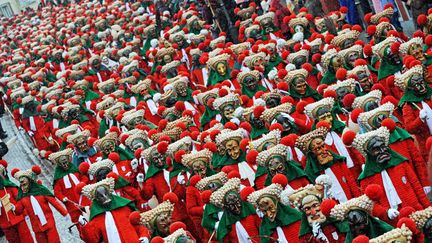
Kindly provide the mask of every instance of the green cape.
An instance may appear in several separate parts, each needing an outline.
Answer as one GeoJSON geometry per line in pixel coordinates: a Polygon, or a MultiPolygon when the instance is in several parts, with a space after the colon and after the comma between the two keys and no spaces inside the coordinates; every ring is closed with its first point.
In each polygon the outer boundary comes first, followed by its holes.
{"type": "Polygon", "coordinates": [[[112,199],[111,204],[107,207],[103,207],[97,203],[93,200],[90,211],[90,217],[89,219],[91,220],[98,215],[109,211],[113,211],[114,210],[125,206],[129,206],[131,209],[135,211],[136,209],[135,205],[134,205],[133,201],[127,199],[116,195],[112,195],[112,199]]]}
{"type": "Polygon", "coordinates": [[[231,68],[227,68],[227,71],[225,75],[223,76],[218,73],[218,72],[211,69],[207,80],[207,85],[205,86],[209,87],[213,86],[222,81],[230,79],[231,68]]]}
{"type": "Polygon", "coordinates": [[[267,76],[270,71],[275,67],[279,65],[283,60],[277,52],[276,55],[276,60],[272,62],[270,60],[267,65],[266,67],[265,65],[265,69],[264,74],[267,76]]]}
{"type": "Polygon", "coordinates": [[[333,71],[327,71],[323,76],[320,82],[320,84],[325,84],[330,85],[336,83],[337,79],[336,78],[336,73],[333,71]]]}
{"type": "MultiPolygon", "coordinates": [[[[285,173],[284,173],[287,178],[289,182],[299,178],[304,177],[308,178],[308,177],[304,170],[303,170],[301,165],[297,162],[293,160],[288,160],[286,164],[285,162],[286,168],[285,173]]],[[[269,172],[264,185],[267,186],[271,184],[272,182],[272,178],[269,172]]]]}
{"type": "Polygon", "coordinates": [[[321,165],[313,155],[308,154],[306,163],[305,171],[308,176],[310,181],[315,181],[315,180],[322,172],[328,168],[330,168],[333,164],[338,163],[344,163],[346,159],[346,158],[335,153],[331,151],[329,151],[332,155],[333,156],[333,160],[327,164],[321,165]]]}
{"type": "Polygon", "coordinates": [[[411,135],[404,129],[397,126],[396,126],[395,130],[390,134],[389,144],[392,144],[398,141],[403,141],[409,139],[413,139],[411,135]]]}
{"type": "Polygon", "coordinates": [[[219,222],[219,224],[216,233],[216,238],[219,242],[223,242],[223,241],[225,237],[231,230],[233,225],[237,222],[244,218],[248,217],[247,216],[255,214],[256,212],[255,208],[249,203],[244,201],[240,201],[242,206],[240,215],[233,214],[233,213],[227,210],[224,210],[224,212],[219,222]]]}
{"type": "Polygon", "coordinates": [[[372,162],[370,156],[368,155],[366,159],[365,166],[358,178],[359,181],[366,178],[374,175],[381,172],[382,171],[387,169],[398,165],[408,160],[404,157],[389,148],[389,152],[391,156],[391,157],[390,161],[384,164],[380,164],[375,162],[372,162]]]}
{"type": "Polygon", "coordinates": [[[200,122],[201,130],[203,130],[204,126],[210,122],[219,112],[210,108],[206,105],[205,106],[205,110],[200,119],[200,122]]]}
{"type": "MultiPolygon", "coordinates": [[[[283,203],[278,203],[276,216],[273,222],[272,222],[266,217],[264,217],[261,223],[259,230],[259,234],[262,236],[271,236],[274,231],[275,231],[277,227],[281,227],[289,225],[294,223],[297,221],[301,220],[301,216],[300,212],[295,209],[288,206],[281,204],[283,203]]],[[[263,237],[260,242],[265,243],[269,242],[269,238],[263,237]]]]}
{"type": "Polygon", "coordinates": [[[46,196],[50,196],[54,197],[53,193],[47,188],[44,186],[37,183],[30,179],[30,188],[29,192],[25,193],[19,187],[18,192],[17,201],[18,201],[25,197],[32,196],[40,196],[38,195],[46,196]]]}
{"type": "Polygon", "coordinates": [[[264,127],[258,129],[253,126],[252,125],[252,130],[250,134],[251,139],[255,139],[259,137],[264,134],[268,133],[270,131],[264,127]]]}
{"type": "MultiPolygon", "coordinates": [[[[241,163],[241,162],[246,161],[246,154],[243,150],[242,152],[241,150],[240,155],[236,160],[232,159],[229,155],[224,155],[220,157],[225,157],[220,160],[216,160],[215,162],[212,158],[212,163],[214,168],[220,168],[224,166],[229,165],[241,163]]],[[[217,154],[216,152],[215,154],[217,154]]]]}
{"type": "Polygon", "coordinates": [[[77,172],[79,172],[79,170],[75,164],[71,163],[69,168],[68,170],[64,170],[62,167],[57,165],[55,169],[54,176],[54,182],[62,178],[66,175],[71,174],[77,172]]]}
{"type": "MultiPolygon", "coordinates": [[[[328,225],[333,225],[337,229],[339,233],[347,233],[349,230],[349,226],[347,222],[343,221],[339,221],[334,218],[330,217],[327,217],[327,220],[323,223],[321,223],[321,228],[323,228],[328,225]]],[[[302,213],[302,220],[299,235],[300,237],[310,233],[312,233],[312,228],[307,220],[307,215],[303,212],[302,213]]]]}
{"type": "Polygon", "coordinates": [[[289,94],[290,92],[290,96],[298,100],[303,99],[308,97],[312,97],[317,101],[323,98],[317,91],[313,89],[307,84],[306,87],[306,91],[304,95],[300,94],[294,89],[290,89],[289,94]]]}
{"type": "Polygon", "coordinates": [[[399,71],[401,71],[402,67],[402,63],[401,63],[398,65],[394,65],[390,63],[386,60],[385,59],[381,59],[381,62],[378,71],[378,80],[381,80],[390,76],[399,71]]]}
{"type": "Polygon", "coordinates": [[[427,92],[425,95],[421,96],[416,95],[412,90],[407,89],[405,90],[403,95],[399,101],[399,106],[403,106],[406,103],[415,103],[420,102],[424,100],[430,99],[432,96],[432,88],[427,85],[426,88],[427,88],[427,92]]]}
{"type": "Polygon", "coordinates": [[[244,85],[240,85],[242,86],[241,89],[242,94],[246,95],[250,98],[253,98],[257,92],[262,91],[266,91],[267,89],[263,86],[259,84],[258,84],[256,88],[256,90],[252,90],[248,88],[244,85]]]}
{"type": "MultiPolygon", "coordinates": [[[[393,229],[393,227],[385,222],[378,219],[369,215],[368,214],[369,221],[367,238],[368,236],[370,239],[375,238],[393,229]]],[[[345,242],[347,243],[351,243],[355,237],[354,236],[351,231],[350,229],[346,234],[345,242]]]]}
{"type": "Polygon", "coordinates": [[[145,178],[145,180],[146,180],[152,177],[158,173],[158,172],[162,172],[164,168],[165,169],[168,168],[168,165],[166,164],[161,168],[156,167],[152,162],[148,168],[145,178]]]}
{"type": "Polygon", "coordinates": [[[222,209],[218,207],[211,203],[207,203],[204,210],[201,225],[210,232],[214,232],[216,223],[219,219],[218,218],[218,212],[222,211],[222,209]]]}
{"type": "Polygon", "coordinates": [[[179,96],[178,94],[177,99],[179,101],[185,101],[194,102],[192,96],[192,90],[189,86],[186,91],[187,91],[187,92],[186,96],[179,96]]]}
{"type": "Polygon", "coordinates": [[[9,187],[18,187],[18,186],[7,178],[3,177],[0,176],[0,189],[6,188],[9,187]]]}

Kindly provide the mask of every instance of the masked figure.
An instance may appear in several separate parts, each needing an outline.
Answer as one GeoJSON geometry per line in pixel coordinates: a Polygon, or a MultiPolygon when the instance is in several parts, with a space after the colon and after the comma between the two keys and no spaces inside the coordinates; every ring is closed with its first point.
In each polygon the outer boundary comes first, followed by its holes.
{"type": "Polygon", "coordinates": [[[167,199],[163,201],[158,205],[154,208],[146,212],[141,213],[138,222],[139,224],[143,224],[146,228],[150,230],[152,238],[156,236],[167,237],[170,233],[170,227],[172,220],[171,216],[173,212],[175,203],[177,203],[178,199],[173,193],[167,193],[167,195],[170,195],[163,198],[167,199]]]}
{"type": "Polygon", "coordinates": [[[29,216],[33,232],[35,233],[36,241],[41,242],[60,242],[60,240],[53,214],[50,205],[54,207],[62,216],[66,216],[68,213],[66,209],[57,201],[50,190],[37,182],[37,176],[41,171],[40,167],[34,165],[31,170],[24,170],[14,169],[11,174],[20,184],[16,201],[15,210],[15,214],[22,215],[26,211],[28,216],[29,216]],[[41,210],[36,211],[35,207],[41,210]]]}
{"type": "Polygon", "coordinates": [[[218,83],[220,83],[230,78],[231,69],[229,68],[228,63],[230,56],[227,54],[222,54],[211,58],[207,61],[207,65],[209,70],[210,70],[207,81],[206,82],[206,87],[211,87],[218,83]]]}
{"type": "Polygon", "coordinates": [[[266,168],[268,172],[266,180],[264,185],[267,186],[271,184],[271,180],[275,175],[280,174],[285,175],[288,179],[288,183],[287,187],[294,189],[294,190],[309,184],[307,176],[299,163],[289,158],[294,156],[291,155],[292,151],[291,148],[282,144],[278,144],[270,148],[259,153],[256,159],[256,162],[258,165],[266,168]]]}
{"type": "Polygon", "coordinates": [[[299,209],[302,214],[302,226],[300,232],[300,239],[304,242],[345,242],[345,235],[349,228],[347,223],[338,221],[332,217],[327,217],[322,211],[321,204],[325,191],[331,188],[324,188],[323,191],[320,184],[314,185],[309,184],[307,186],[297,189],[289,196],[289,200],[292,205],[299,209]]]}
{"type": "Polygon", "coordinates": [[[411,135],[404,129],[396,125],[395,121],[392,119],[396,119],[392,114],[394,110],[394,105],[388,102],[372,110],[360,114],[358,120],[359,125],[364,132],[372,131],[382,126],[388,127],[390,133],[389,148],[406,158],[416,173],[423,188],[426,194],[430,191],[429,183],[427,177],[425,163],[421,154],[411,135]]]}
{"type": "Polygon", "coordinates": [[[87,179],[81,174],[76,165],[72,164],[72,158],[73,150],[69,148],[63,150],[49,155],[48,158],[52,163],[56,164],[56,166],[53,186],[54,190],[54,194],[59,200],[63,202],[71,217],[72,222],[78,222],[78,219],[81,214],[81,212],[77,205],[84,207],[90,204],[85,198],[84,200],[80,199],[80,195],[76,190],[78,183],[87,179]]]}
{"type": "Polygon", "coordinates": [[[216,238],[221,242],[241,242],[254,236],[259,235],[259,226],[257,223],[259,220],[254,208],[250,203],[243,201],[240,195],[240,178],[232,178],[219,189],[217,191],[213,192],[210,198],[210,202],[216,206],[223,209],[220,222],[228,222],[224,224],[220,224],[216,231],[216,238]],[[238,230],[240,224],[243,230],[238,230]]]}
{"type": "Polygon", "coordinates": [[[310,103],[320,100],[322,96],[308,84],[307,79],[308,81],[309,74],[307,70],[302,68],[302,69],[293,70],[289,71],[286,75],[282,77],[283,79],[288,85],[290,96],[294,99],[295,103],[293,104],[297,104],[300,100],[304,100],[305,102],[310,103]]]}
{"type": "Polygon", "coordinates": [[[295,146],[302,150],[306,157],[305,171],[311,180],[315,180],[320,174],[325,174],[330,176],[332,184],[332,193],[333,197],[341,202],[344,202],[356,196],[360,195],[360,191],[353,177],[346,164],[344,157],[340,156],[328,149],[328,145],[325,144],[325,138],[328,132],[328,129],[324,127],[320,127],[298,138],[296,142],[295,146]]]}
{"type": "Polygon", "coordinates": [[[115,169],[119,175],[123,177],[127,180],[131,182],[133,181],[133,177],[131,165],[131,162],[134,158],[133,154],[118,145],[119,141],[118,140],[118,134],[120,133],[115,127],[110,129],[110,132],[103,137],[96,140],[94,144],[98,151],[102,152],[102,157],[105,159],[109,158],[115,162],[115,169]],[[118,154],[112,157],[114,153],[118,154]]]}
{"type": "Polygon", "coordinates": [[[430,135],[432,126],[431,120],[432,114],[431,110],[432,104],[430,98],[432,95],[432,89],[427,85],[423,76],[423,69],[421,65],[416,65],[412,67],[400,77],[396,79],[395,84],[398,87],[404,92],[399,104],[402,108],[403,122],[407,131],[415,136],[416,140],[418,141],[419,149],[424,160],[428,161],[428,152],[425,146],[426,140],[430,135]]]}
{"type": "Polygon", "coordinates": [[[320,82],[320,84],[327,84],[327,85],[335,83],[337,81],[336,77],[336,73],[343,65],[342,57],[340,55],[337,51],[336,49],[330,49],[322,56],[321,61],[321,65],[323,69],[322,74],[323,72],[323,76],[320,82]]]}
{"type": "Polygon", "coordinates": [[[100,82],[101,82],[105,81],[109,79],[112,73],[111,72],[102,62],[101,57],[97,55],[95,55],[90,58],[89,63],[91,67],[88,72],[91,75],[97,80],[100,82]]]}
{"type": "MultiPolygon", "coordinates": [[[[17,215],[11,210],[7,211],[4,205],[1,209],[0,220],[0,227],[3,231],[8,242],[20,242],[32,243],[33,241],[30,231],[24,219],[24,215],[17,215]]],[[[4,160],[0,160],[0,197],[3,198],[8,197],[11,204],[15,206],[18,195],[18,186],[13,183],[8,177],[8,173],[7,169],[8,163],[4,160]]]]}
{"type": "MultiPolygon", "coordinates": [[[[329,202],[333,199],[327,199],[321,204],[321,208],[325,209],[330,214],[326,217],[330,217],[348,226],[345,241],[350,243],[356,236],[363,235],[372,238],[379,236],[393,229],[392,226],[372,215],[372,213],[385,214],[385,209],[380,206],[377,202],[372,200],[372,198],[377,195],[372,194],[366,194],[352,199],[344,203],[338,204],[334,206],[329,202]]],[[[383,189],[378,186],[379,190],[383,189]]]]}
{"type": "Polygon", "coordinates": [[[281,193],[285,187],[287,179],[283,175],[279,175],[273,178],[272,184],[260,190],[255,191],[251,188],[243,189],[242,194],[242,198],[248,200],[263,216],[259,229],[259,231],[261,238],[261,242],[270,242],[270,238],[284,242],[300,242],[298,237],[301,221],[301,214],[296,210],[282,203],[280,197],[281,193]]]}
{"type": "Polygon", "coordinates": [[[231,93],[230,93],[225,96],[221,97],[215,99],[213,103],[213,107],[219,112],[222,117],[220,121],[223,125],[224,124],[230,121],[234,116],[234,112],[240,104],[240,100],[239,99],[235,94],[231,93]]]}
{"type": "Polygon", "coordinates": [[[113,194],[115,183],[113,178],[108,178],[99,182],[84,186],[82,190],[82,193],[91,200],[90,214],[81,216],[79,221],[81,230],[80,236],[84,241],[93,242],[102,241],[109,242],[133,240],[138,241],[150,240],[150,234],[148,230],[142,226],[132,225],[129,219],[130,215],[135,209],[132,201],[113,194]]]}

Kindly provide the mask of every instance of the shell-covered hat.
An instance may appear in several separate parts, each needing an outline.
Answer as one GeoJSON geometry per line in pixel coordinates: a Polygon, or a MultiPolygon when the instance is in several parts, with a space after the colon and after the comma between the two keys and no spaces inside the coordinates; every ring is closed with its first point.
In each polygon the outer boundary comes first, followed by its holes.
{"type": "Polygon", "coordinates": [[[318,116],[317,113],[320,109],[324,108],[331,112],[333,108],[334,104],[334,98],[330,97],[326,97],[328,98],[324,98],[316,102],[309,104],[306,107],[305,105],[304,111],[307,116],[315,120],[318,120],[318,116]]]}
{"type": "Polygon", "coordinates": [[[286,160],[288,155],[290,152],[289,147],[286,146],[281,144],[277,144],[279,145],[274,146],[269,149],[263,151],[259,153],[256,160],[259,166],[268,167],[267,164],[272,157],[277,156],[282,158],[285,160],[286,160]]]}
{"type": "Polygon", "coordinates": [[[366,157],[367,155],[367,147],[368,143],[372,138],[379,137],[383,138],[386,146],[388,146],[390,134],[389,130],[385,127],[381,127],[377,129],[366,133],[361,134],[357,134],[353,142],[353,146],[364,156],[366,157]]]}
{"type": "Polygon", "coordinates": [[[322,138],[320,139],[325,140],[326,136],[327,136],[328,130],[326,127],[320,127],[308,133],[303,135],[298,138],[295,144],[296,147],[303,151],[304,154],[306,154],[311,150],[310,145],[313,140],[317,138],[322,138]]]}
{"type": "Polygon", "coordinates": [[[217,182],[222,185],[223,185],[228,181],[227,174],[224,173],[224,172],[220,172],[218,173],[208,177],[202,178],[195,186],[199,191],[203,191],[208,189],[209,184],[214,183],[212,182],[217,182]]]}
{"type": "Polygon", "coordinates": [[[264,121],[269,124],[271,124],[278,114],[282,113],[289,114],[291,113],[293,106],[291,103],[287,102],[274,107],[265,109],[260,118],[264,121]]]}
{"type": "Polygon", "coordinates": [[[358,108],[365,110],[364,107],[366,103],[372,100],[379,104],[381,101],[382,96],[382,92],[381,91],[377,89],[378,90],[373,90],[364,95],[360,96],[355,98],[353,103],[352,106],[353,109],[358,108]]]}
{"type": "Polygon", "coordinates": [[[110,193],[113,193],[114,191],[115,182],[114,178],[107,178],[105,179],[100,181],[96,183],[84,186],[82,190],[82,194],[89,198],[91,200],[93,200],[95,196],[96,189],[101,186],[106,187],[106,189],[108,189],[110,193]]]}
{"type": "Polygon", "coordinates": [[[268,142],[272,142],[274,144],[279,144],[281,139],[281,131],[277,129],[276,129],[262,135],[263,136],[259,138],[254,140],[249,143],[249,147],[250,151],[252,149],[259,151],[258,152],[264,151],[264,145],[268,143],[268,142]]]}
{"type": "Polygon", "coordinates": [[[370,131],[374,129],[374,125],[373,125],[376,119],[381,119],[380,114],[382,114],[387,118],[391,115],[394,110],[394,105],[390,102],[388,102],[372,110],[365,112],[359,114],[358,119],[358,123],[361,127],[367,129],[365,130],[370,131]]]}
{"type": "Polygon", "coordinates": [[[222,187],[213,192],[210,198],[210,203],[211,203],[220,208],[224,208],[225,202],[224,204],[226,194],[229,192],[233,192],[238,193],[240,192],[240,179],[238,178],[232,178],[227,181],[222,187]]]}
{"type": "Polygon", "coordinates": [[[418,76],[423,76],[423,69],[422,65],[415,65],[417,66],[412,67],[408,70],[398,77],[395,78],[395,85],[401,89],[404,90],[406,90],[409,85],[409,82],[413,76],[417,75],[418,76]]]}

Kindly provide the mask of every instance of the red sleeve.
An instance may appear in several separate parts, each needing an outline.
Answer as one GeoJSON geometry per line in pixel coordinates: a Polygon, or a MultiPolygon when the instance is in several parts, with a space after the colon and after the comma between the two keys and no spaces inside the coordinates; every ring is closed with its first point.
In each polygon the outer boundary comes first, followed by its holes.
{"type": "Polygon", "coordinates": [[[203,204],[201,201],[201,200],[198,189],[197,189],[194,187],[189,186],[186,190],[186,207],[189,214],[195,216],[202,216],[203,212],[203,204]]]}
{"type": "Polygon", "coordinates": [[[255,178],[255,187],[259,190],[264,188],[265,186],[265,182],[268,175],[267,174],[263,174],[265,175],[262,175],[257,178],[255,178]]]}
{"type": "Polygon", "coordinates": [[[144,182],[143,187],[141,191],[141,195],[144,200],[148,200],[154,195],[153,178],[149,178],[144,182]]]}
{"type": "Polygon", "coordinates": [[[57,201],[55,197],[47,196],[45,196],[46,200],[61,214],[64,216],[66,216],[68,213],[66,209],[60,204],[61,203],[57,201]]]}
{"type": "Polygon", "coordinates": [[[409,152],[411,161],[413,168],[417,175],[420,182],[423,187],[431,185],[428,179],[426,164],[426,163],[421,155],[421,154],[418,148],[412,139],[408,139],[404,141],[406,144],[405,148],[407,148],[408,152],[409,152]]]}
{"type": "Polygon", "coordinates": [[[19,109],[15,109],[13,112],[14,120],[16,127],[19,127],[23,125],[21,125],[21,121],[20,117],[21,117],[19,113],[19,109]]]}
{"type": "Polygon", "coordinates": [[[404,122],[405,128],[407,131],[414,134],[418,131],[418,127],[424,125],[423,121],[420,118],[418,114],[419,110],[415,111],[409,104],[405,104],[402,109],[404,122]]]}
{"type": "Polygon", "coordinates": [[[57,197],[62,202],[65,197],[65,196],[62,191],[61,185],[59,184],[61,184],[58,180],[54,183],[54,187],[53,188],[55,197],[57,197]]]}
{"type": "Polygon", "coordinates": [[[409,179],[408,180],[413,188],[414,191],[417,192],[416,194],[419,201],[424,208],[427,208],[429,205],[430,207],[430,202],[427,197],[423,190],[423,189],[419,181],[418,180],[417,176],[414,172],[412,168],[407,163],[404,164],[405,171],[409,179]]]}
{"type": "Polygon", "coordinates": [[[136,231],[139,238],[146,238],[150,240],[151,237],[150,232],[148,229],[141,225],[135,225],[134,227],[136,231]]]}
{"type": "Polygon", "coordinates": [[[80,227],[80,231],[79,229],[81,239],[85,242],[101,242],[102,234],[98,228],[96,226],[95,228],[94,222],[91,221],[85,225],[80,227]]]}
{"type": "Polygon", "coordinates": [[[133,198],[136,204],[142,204],[143,202],[143,200],[138,190],[135,188],[131,186],[127,186],[122,188],[124,192],[128,194],[131,198],[133,198]]]}
{"type": "Polygon", "coordinates": [[[22,200],[24,199],[22,199],[16,203],[15,206],[15,211],[14,211],[17,215],[21,215],[23,212],[24,208],[22,204],[22,200]]]}

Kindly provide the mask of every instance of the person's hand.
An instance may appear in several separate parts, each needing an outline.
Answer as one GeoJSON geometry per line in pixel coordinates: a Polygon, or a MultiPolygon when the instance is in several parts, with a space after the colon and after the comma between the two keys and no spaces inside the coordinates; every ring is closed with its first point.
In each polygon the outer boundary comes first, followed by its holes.
{"type": "Polygon", "coordinates": [[[138,173],[136,177],[137,182],[144,182],[144,178],[145,180],[144,175],[143,173],[142,173],[138,173]]]}
{"type": "Polygon", "coordinates": [[[181,185],[184,185],[186,183],[185,178],[186,177],[182,174],[179,174],[177,178],[177,182],[181,185]]]}
{"type": "Polygon", "coordinates": [[[425,186],[427,187],[423,187],[423,189],[425,193],[425,194],[429,194],[431,191],[431,186],[425,186]]]}
{"type": "Polygon", "coordinates": [[[391,221],[392,220],[399,216],[399,211],[395,209],[391,208],[387,210],[388,217],[391,221]]]}
{"type": "Polygon", "coordinates": [[[33,137],[34,135],[33,131],[29,131],[27,132],[30,137],[33,137]]]}
{"type": "Polygon", "coordinates": [[[139,238],[140,243],[149,243],[149,239],[146,237],[143,237],[139,238]]]}
{"type": "Polygon", "coordinates": [[[68,202],[68,198],[66,197],[64,197],[62,201],[64,202],[62,203],[64,203],[68,202]]]}
{"type": "Polygon", "coordinates": [[[131,161],[131,166],[132,170],[136,170],[139,164],[139,162],[136,158],[131,161]]]}

